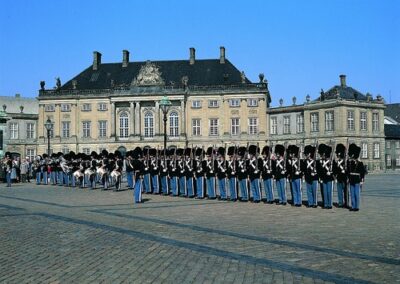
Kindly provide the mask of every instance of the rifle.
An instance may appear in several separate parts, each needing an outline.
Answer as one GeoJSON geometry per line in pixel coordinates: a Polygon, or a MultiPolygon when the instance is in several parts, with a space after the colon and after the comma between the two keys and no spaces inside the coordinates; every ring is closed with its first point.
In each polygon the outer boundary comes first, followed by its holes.
{"type": "Polygon", "coordinates": [[[257,146],[255,155],[256,161],[256,171],[260,170],[259,169],[258,158],[258,156],[259,142],[257,142],[257,146]]]}
{"type": "Polygon", "coordinates": [[[317,174],[317,155],[319,144],[317,140],[314,141],[316,141],[315,143],[316,147],[314,155],[315,156],[314,159],[315,165],[314,170],[314,174],[317,174]]]}
{"type": "Polygon", "coordinates": [[[332,151],[331,152],[330,160],[331,162],[330,167],[330,171],[332,174],[333,166],[333,161],[334,157],[333,154],[335,150],[336,146],[336,140],[333,145],[332,151]]]}
{"type": "MultiPolygon", "coordinates": [[[[193,170],[193,150],[194,152],[193,143],[192,146],[190,156],[191,161],[190,162],[191,166],[190,164],[191,170],[193,170]]],[[[197,149],[197,146],[196,147],[197,149]]]]}
{"type": "Polygon", "coordinates": [[[212,150],[212,170],[214,173],[215,158],[214,149],[215,151],[215,146],[213,143],[212,150]]]}
{"type": "Polygon", "coordinates": [[[236,167],[237,153],[238,147],[236,144],[234,147],[233,163],[233,171],[236,172],[236,167]]]}

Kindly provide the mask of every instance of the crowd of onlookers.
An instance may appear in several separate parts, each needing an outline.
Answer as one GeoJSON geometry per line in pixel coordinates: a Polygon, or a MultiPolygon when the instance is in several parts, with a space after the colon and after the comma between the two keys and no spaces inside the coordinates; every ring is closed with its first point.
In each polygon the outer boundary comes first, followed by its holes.
{"type": "Polygon", "coordinates": [[[13,183],[18,183],[20,182],[25,183],[30,181],[34,175],[32,168],[32,162],[29,157],[23,158],[21,161],[20,157],[12,157],[6,154],[6,156],[2,159],[1,164],[1,177],[4,182],[6,182],[9,187],[13,183]]]}

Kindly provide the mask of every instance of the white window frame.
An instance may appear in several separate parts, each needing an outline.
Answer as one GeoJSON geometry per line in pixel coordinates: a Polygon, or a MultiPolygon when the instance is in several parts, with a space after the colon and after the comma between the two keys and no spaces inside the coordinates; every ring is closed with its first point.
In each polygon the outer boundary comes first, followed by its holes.
{"type": "Polygon", "coordinates": [[[379,113],[375,112],[372,115],[372,131],[375,132],[379,131],[379,113]]]}
{"type": "Polygon", "coordinates": [[[311,132],[319,132],[319,113],[317,112],[315,112],[310,114],[311,126],[311,132]]]}
{"type": "Polygon", "coordinates": [[[270,134],[273,135],[277,135],[278,133],[278,128],[277,117],[271,117],[270,120],[270,134]]]}
{"type": "Polygon", "coordinates": [[[192,121],[192,136],[201,136],[201,119],[197,118],[193,118],[192,121]]]}
{"type": "Polygon", "coordinates": [[[192,108],[201,108],[202,104],[201,105],[201,100],[193,100],[192,103],[192,108]]]}
{"type": "Polygon", "coordinates": [[[229,107],[240,107],[240,99],[238,98],[234,98],[236,99],[229,99],[229,107]]]}
{"type": "Polygon", "coordinates": [[[26,156],[30,159],[31,163],[35,158],[36,156],[36,152],[35,149],[31,149],[27,148],[26,151],[26,156]]]}
{"type": "Polygon", "coordinates": [[[70,128],[71,122],[69,121],[62,121],[62,138],[69,138],[70,136],[70,128]]]}
{"type": "Polygon", "coordinates": [[[391,167],[392,166],[391,159],[392,159],[390,154],[386,154],[386,163],[387,167],[391,167]]]}
{"type": "Polygon", "coordinates": [[[91,136],[91,121],[83,121],[82,124],[83,138],[90,138],[91,136]]]}
{"type": "Polygon", "coordinates": [[[217,100],[209,100],[208,103],[208,107],[211,108],[218,108],[219,106],[219,101],[217,100]]]}
{"type": "Polygon", "coordinates": [[[98,111],[106,111],[108,110],[108,106],[107,103],[101,102],[99,103],[98,104],[98,111]]]}
{"type": "Polygon", "coordinates": [[[379,159],[380,157],[380,143],[374,143],[373,146],[373,155],[374,159],[379,159]]]}
{"type": "Polygon", "coordinates": [[[218,136],[219,134],[219,119],[215,118],[210,118],[209,121],[209,136],[218,136]]]}
{"type": "Polygon", "coordinates": [[[364,112],[360,112],[360,130],[363,131],[367,131],[367,112],[362,111],[364,112]]]}
{"type": "Polygon", "coordinates": [[[286,115],[287,116],[283,116],[283,134],[290,134],[291,132],[291,127],[290,123],[291,117],[286,115]]]}
{"type": "Polygon", "coordinates": [[[99,123],[99,138],[103,138],[107,137],[107,120],[100,120],[99,123]]]}
{"type": "Polygon", "coordinates": [[[231,134],[232,136],[236,136],[240,134],[240,118],[234,117],[236,118],[231,118],[231,134]]]}
{"type": "Polygon", "coordinates": [[[125,112],[121,112],[119,116],[119,137],[122,138],[128,138],[129,134],[129,115],[128,113],[124,111],[125,112]]]}
{"type": "Polygon", "coordinates": [[[35,139],[35,123],[31,122],[27,122],[29,123],[26,123],[26,138],[29,139],[35,139]]]}
{"type": "Polygon", "coordinates": [[[396,167],[399,167],[400,165],[400,154],[397,154],[396,157],[396,167]]]}
{"type": "Polygon", "coordinates": [[[258,105],[258,99],[256,98],[251,98],[247,99],[247,106],[250,107],[257,107],[258,105]]]}
{"type": "Polygon", "coordinates": [[[347,113],[347,130],[350,131],[355,131],[355,114],[354,110],[348,110],[347,113]]]}
{"type": "Polygon", "coordinates": [[[334,131],[334,111],[332,110],[325,112],[325,131],[330,132],[334,131]]]}
{"type": "Polygon", "coordinates": [[[368,157],[368,143],[366,142],[362,142],[361,145],[361,158],[363,159],[367,159],[368,157]]]}
{"type": "Polygon", "coordinates": [[[82,152],[87,155],[90,155],[90,151],[91,153],[90,148],[85,148],[87,147],[83,148],[82,147],[82,152]]]}
{"type": "Polygon", "coordinates": [[[250,117],[248,120],[248,131],[249,135],[257,135],[258,133],[258,118],[254,117],[250,117]]]}
{"type": "Polygon", "coordinates": [[[61,112],[70,112],[71,110],[71,104],[65,103],[66,104],[61,104],[61,112]]]}
{"type": "Polygon", "coordinates": [[[179,137],[179,115],[177,111],[171,111],[169,115],[169,124],[170,122],[169,129],[169,136],[172,137],[179,137]]]}
{"type": "Polygon", "coordinates": [[[54,112],[55,110],[55,105],[53,104],[48,104],[46,105],[45,106],[45,112],[54,112]]]}
{"type": "Polygon", "coordinates": [[[297,133],[304,133],[305,128],[304,127],[304,115],[302,114],[297,114],[296,119],[296,127],[297,133]]]}
{"type": "Polygon", "coordinates": [[[64,154],[68,154],[70,151],[68,147],[67,146],[63,146],[61,152],[64,154]]]}
{"type": "Polygon", "coordinates": [[[396,149],[400,149],[400,141],[395,141],[395,147],[396,149]]]}
{"type": "Polygon", "coordinates": [[[83,104],[82,105],[82,111],[87,112],[91,111],[92,110],[91,106],[93,106],[89,103],[85,103],[83,104]]]}
{"type": "Polygon", "coordinates": [[[154,137],[154,115],[152,112],[148,111],[147,111],[144,116],[144,137],[149,138],[154,137]]]}

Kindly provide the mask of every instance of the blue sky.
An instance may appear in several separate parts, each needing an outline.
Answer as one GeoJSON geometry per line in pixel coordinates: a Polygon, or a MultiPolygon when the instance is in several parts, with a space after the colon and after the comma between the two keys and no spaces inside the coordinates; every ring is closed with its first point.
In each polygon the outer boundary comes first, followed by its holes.
{"type": "Polygon", "coordinates": [[[277,105],[280,98],[288,105],[294,95],[301,103],[309,93],[313,99],[317,97],[321,88],[326,90],[339,82],[339,74],[347,74],[347,84],[364,93],[381,94],[387,102],[400,102],[400,1],[339,0],[335,1],[205,1],[179,1],[175,0],[125,1],[116,0],[110,1],[88,0],[84,1],[2,0],[0,15],[0,95],[12,96],[16,93],[31,97],[37,96],[40,81],[45,79],[47,89],[55,86],[55,77],[60,77],[63,84],[92,63],[92,53],[95,49],[103,54],[102,62],[118,62],[122,60],[122,49],[129,49],[132,61],[188,59],[190,47],[196,47],[196,58],[219,58],[219,46],[225,46],[227,58],[248,76],[250,80],[257,81],[259,72],[263,72],[268,81],[273,105],[277,105]]]}

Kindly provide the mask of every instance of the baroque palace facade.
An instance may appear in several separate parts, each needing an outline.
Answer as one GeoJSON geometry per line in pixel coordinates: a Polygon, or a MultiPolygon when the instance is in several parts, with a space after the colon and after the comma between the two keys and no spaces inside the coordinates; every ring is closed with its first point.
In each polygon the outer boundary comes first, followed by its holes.
{"type": "Polygon", "coordinates": [[[293,98],[293,104],[290,106],[283,106],[283,100],[280,101],[280,106],[275,108],[268,108],[267,113],[269,118],[267,122],[269,131],[269,139],[272,144],[281,143],[293,143],[305,145],[310,144],[324,143],[333,146],[339,143],[345,144],[355,143],[361,147],[360,159],[367,165],[369,170],[377,171],[385,169],[385,144],[384,121],[384,113],[385,107],[383,98],[378,95],[374,100],[371,94],[363,94],[346,84],[346,75],[340,75],[340,84],[334,86],[325,92],[321,90],[320,97],[312,101],[308,95],[304,104],[296,104],[296,97],[293,98]]]}
{"type": "Polygon", "coordinates": [[[39,106],[38,131],[38,153],[47,153],[47,132],[44,125],[48,117],[54,124],[51,139],[51,152],[65,152],[71,151],[88,153],[105,149],[109,151],[119,150],[123,152],[138,146],[162,147],[164,139],[163,113],[159,103],[165,95],[172,103],[167,114],[167,124],[168,146],[184,147],[235,144],[245,145],[249,142],[263,144],[267,139],[267,111],[270,101],[270,96],[267,83],[261,73],[259,83],[251,83],[225,56],[225,47],[220,47],[220,59],[196,60],[195,49],[190,47],[190,60],[130,62],[128,51],[124,50],[122,62],[116,63],[101,63],[101,53],[93,52],[93,64],[62,86],[59,79],[54,89],[45,89],[45,82],[41,81],[41,89],[38,96],[39,106]]]}

